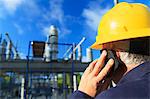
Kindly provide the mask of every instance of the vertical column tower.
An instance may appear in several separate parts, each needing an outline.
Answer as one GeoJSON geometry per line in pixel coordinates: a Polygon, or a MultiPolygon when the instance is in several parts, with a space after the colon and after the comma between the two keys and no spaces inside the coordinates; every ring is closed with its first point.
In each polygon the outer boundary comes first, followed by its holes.
{"type": "Polygon", "coordinates": [[[58,52],[58,32],[55,26],[53,25],[51,25],[49,33],[50,37],[49,35],[50,45],[50,47],[51,51],[50,49],[51,57],[50,56],[51,60],[57,60],[58,56],[57,58],[58,52]]]}
{"type": "Polygon", "coordinates": [[[89,62],[91,62],[93,59],[92,49],[91,48],[87,48],[86,50],[87,60],[89,62]]]}
{"type": "Polygon", "coordinates": [[[44,57],[46,62],[50,62],[50,48],[49,44],[50,46],[49,42],[50,44],[49,38],[49,34],[47,37],[47,41],[45,43],[45,49],[43,57],[44,57]]]}
{"type": "Polygon", "coordinates": [[[6,50],[7,45],[7,41],[4,39],[3,39],[0,50],[0,61],[6,60],[6,52],[7,48],[6,50]]]}

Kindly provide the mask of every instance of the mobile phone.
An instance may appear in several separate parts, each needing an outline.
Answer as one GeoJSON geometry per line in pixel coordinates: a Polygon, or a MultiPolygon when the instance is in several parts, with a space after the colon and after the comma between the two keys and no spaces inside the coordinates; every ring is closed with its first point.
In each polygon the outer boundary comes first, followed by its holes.
{"type": "MultiPolygon", "coordinates": [[[[109,60],[109,59],[113,59],[114,61],[114,63],[111,69],[108,73],[106,77],[111,77],[116,70],[117,70],[120,65],[122,65],[122,61],[117,57],[116,52],[117,51],[111,50],[103,49],[107,51],[107,54],[104,65],[105,66],[109,60]]],[[[102,49],[102,51],[103,51],[103,50],[102,49]]]]}
{"type": "MultiPolygon", "coordinates": [[[[114,61],[114,63],[112,67],[105,77],[104,78],[98,85],[97,90],[97,94],[98,94],[103,91],[112,87],[114,87],[114,84],[113,85],[112,80],[114,83],[117,81],[114,82],[113,76],[115,76],[116,75],[118,71],[121,71],[119,70],[123,67],[121,66],[124,66],[124,64],[121,60],[121,59],[117,57],[116,52],[117,51],[104,49],[107,53],[107,55],[105,59],[105,64],[104,62],[103,68],[104,68],[109,60],[109,59],[113,59],[114,61]]],[[[104,50],[101,50],[101,54],[102,52],[104,50]]]]}

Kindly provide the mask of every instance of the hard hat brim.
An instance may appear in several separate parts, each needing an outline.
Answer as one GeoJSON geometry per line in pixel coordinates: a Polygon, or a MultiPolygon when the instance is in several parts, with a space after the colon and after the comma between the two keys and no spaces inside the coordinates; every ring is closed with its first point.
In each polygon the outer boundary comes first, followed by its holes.
{"type": "Polygon", "coordinates": [[[92,44],[90,48],[98,50],[101,50],[102,48],[102,44],[100,44],[97,42],[96,41],[93,45],[92,44]]]}
{"type": "Polygon", "coordinates": [[[143,29],[139,29],[131,31],[126,32],[124,33],[120,33],[114,36],[114,35],[111,36],[110,34],[111,39],[112,40],[108,39],[99,38],[99,40],[95,40],[97,41],[91,46],[92,49],[101,50],[103,48],[103,44],[112,42],[125,40],[137,38],[144,37],[149,37],[150,35],[150,28],[147,28],[143,29]]]}

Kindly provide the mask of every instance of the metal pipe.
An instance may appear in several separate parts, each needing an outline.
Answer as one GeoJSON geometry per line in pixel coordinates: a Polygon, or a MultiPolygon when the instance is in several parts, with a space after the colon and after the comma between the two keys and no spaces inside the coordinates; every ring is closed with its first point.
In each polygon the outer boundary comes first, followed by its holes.
{"type": "Polygon", "coordinates": [[[27,60],[26,69],[26,73],[25,84],[25,88],[26,92],[25,99],[27,99],[28,89],[29,75],[29,64],[30,58],[29,60],[30,54],[30,49],[33,42],[29,41],[28,50],[27,60]]]}
{"type": "Polygon", "coordinates": [[[85,41],[85,37],[82,38],[82,39],[78,44],[73,50],[73,51],[77,51],[75,50],[85,41]]]}
{"type": "Polygon", "coordinates": [[[83,37],[82,39],[78,44],[78,45],[73,48],[73,51],[68,55],[71,56],[69,55],[75,53],[75,52],[78,48],[85,40],[87,38],[83,37]]]}
{"type": "MultiPolygon", "coordinates": [[[[72,69],[71,69],[71,86],[73,88],[73,75],[74,75],[74,60],[73,60],[73,57],[72,57],[72,69]]],[[[72,45],[72,51],[73,51],[73,45],[72,45]]],[[[73,92],[73,89],[72,92],[73,92]]],[[[72,56],[73,56],[73,55],[72,56]]]]}
{"type": "Polygon", "coordinates": [[[82,51],[81,44],[78,48],[78,60],[81,61],[82,59],[82,51]]]}
{"type": "Polygon", "coordinates": [[[14,59],[19,59],[20,57],[16,47],[14,45],[8,33],[5,34],[8,40],[8,45],[7,52],[7,56],[6,56],[8,60],[9,60],[11,56],[11,52],[13,51],[14,55],[14,59]]]}
{"type": "Polygon", "coordinates": [[[67,95],[66,86],[67,88],[66,83],[66,74],[67,73],[63,72],[63,91],[64,99],[68,98],[67,97],[67,95]]]}
{"type": "Polygon", "coordinates": [[[21,87],[21,99],[24,99],[24,88],[25,80],[26,79],[22,78],[21,87]]]}
{"type": "Polygon", "coordinates": [[[63,56],[63,58],[69,53],[72,48],[72,46],[70,46],[63,56]]]}
{"type": "Polygon", "coordinates": [[[77,76],[75,75],[73,75],[73,86],[75,92],[77,89],[77,76]]]}
{"type": "MultiPolygon", "coordinates": [[[[73,50],[73,57],[72,55],[74,61],[75,59],[76,61],[76,52],[77,51],[73,50]]],[[[73,44],[73,48],[74,50],[76,46],[74,42],[73,44]]]]}
{"type": "Polygon", "coordinates": [[[2,43],[2,34],[0,34],[0,43],[2,43]]]}

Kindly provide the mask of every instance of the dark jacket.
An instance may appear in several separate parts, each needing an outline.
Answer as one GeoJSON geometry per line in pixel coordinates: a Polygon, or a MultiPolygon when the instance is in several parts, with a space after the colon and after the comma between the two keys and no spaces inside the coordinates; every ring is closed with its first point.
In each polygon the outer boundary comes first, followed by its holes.
{"type": "Polygon", "coordinates": [[[78,91],[76,91],[72,94],[71,99],[150,99],[150,62],[145,62],[147,63],[144,63],[138,66],[132,70],[127,73],[119,82],[116,87],[111,88],[108,90],[104,91],[96,96],[97,97],[93,98],[82,92],[77,90],[78,91]]]}

